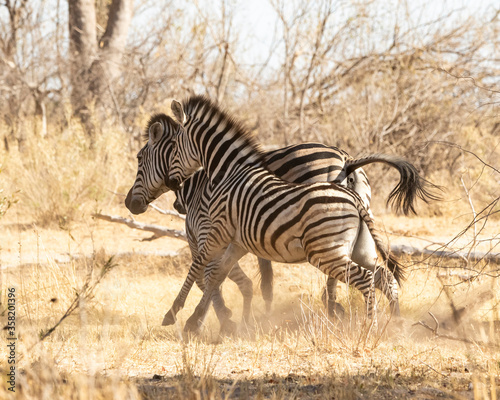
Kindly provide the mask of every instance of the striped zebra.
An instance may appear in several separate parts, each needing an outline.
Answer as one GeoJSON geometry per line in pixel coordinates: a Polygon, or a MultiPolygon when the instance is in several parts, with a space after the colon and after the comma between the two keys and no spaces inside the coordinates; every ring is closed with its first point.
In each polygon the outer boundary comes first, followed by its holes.
{"type": "MultiPolygon", "coordinates": [[[[412,182],[420,182],[418,174],[412,165],[395,157],[380,155],[356,160],[340,149],[316,143],[304,143],[266,153],[266,161],[274,172],[286,180],[305,183],[331,181],[340,176],[345,180],[347,186],[356,191],[362,198],[365,206],[369,212],[371,191],[367,176],[359,166],[372,162],[384,162],[398,170],[400,175],[400,182],[390,197],[399,196],[404,212],[413,211],[414,194],[412,182]],[[348,175],[348,180],[341,175],[348,175]],[[407,192],[400,193],[403,189],[407,192]]],[[[206,193],[208,183],[204,171],[200,171],[186,181],[182,189],[176,192],[177,198],[174,206],[180,213],[187,213],[186,230],[193,258],[197,255],[198,249],[204,241],[210,225],[207,207],[209,200],[206,193]]],[[[154,166],[146,167],[140,163],[136,181],[130,190],[125,203],[130,210],[138,213],[146,210],[142,204],[147,204],[153,196],[147,193],[142,193],[146,186],[142,181],[146,174],[141,171],[154,171],[154,166]],[[133,193],[136,200],[134,204],[139,206],[138,211],[130,205],[133,193]]],[[[253,290],[251,281],[236,263],[229,276],[238,286],[243,295],[243,320],[248,319],[253,290]]],[[[270,261],[259,258],[259,264],[261,275],[261,288],[268,313],[272,302],[272,287],[273,273],[270,261]]],[[[331,317],[337,311],[343,312],[342,305],[335,303],[337,283],[336,279],[329,277],[322,298],[331,317]]],[[[158,114],[151,119],[146,130],[147,137],[153,136],[156,129],[160,132],[170,125],[170,118],[163,114],[158,114]]],[[[223,327],[233,328],[230,321],[220,316],[231,316],[230,310],[225,306],[222,298],[218,292],[214,299],[214,307],[223,327]]],[[[187,290],[183,290],[162,323],[167,324],[173,322],[176,314],[183,305],[187,296],[187,290]]],[[[203,273],[195,274],[191,269],[187,277],[191,282],[195,281],[203,291],[203,273]]],[[[379,288],[389,283],[380,281],[384,276],[379,269],[375,275],[375,288],[379,288]]],[[[169,158],[166,150],[164,155],[145,157],[160,162],[169,158]]],[[[141,153],[148,149],[147,144],[138,156],[141,160],[145,158],[141,153]]],[[[154,190],[155,194],[163,190],[154,190]]]]}
{"type": "MultiPolygon", "coordinates": [[[[350,282],[364,294],[370,318],[374,307],[372,272],[354,261],[375,270],[383,265],[378,262],[377,249],[395,273],[389,286],[382,289],[391,302],[392,311],[398,312],[396,281],[402,278],[402,268],[387,252],[373,230],[372,221],[357,193],[333,183],[292,184],[279,179],[267,169],[264,155],[255,142],[236,121],[230,118],[207,99],[195,97],[185,103],[186,117],[179,103],[174,103],[174,113],[181,124],[170,123],[150,135],[148,147],[158,150],[144,152],[142,162],[152,165],[160,159],[161,150],[173,142],[173,163],[170,171],[165,163],[149,168],[163,174],[163,181],[175,190],[182,181],[202,166],[208,175],[212,192],[209,207],[211,226],[206,239],[193,263],[194,270],[203,271],[208,262],[222,258],[210,271],[202,300],[186,326],[186,330],[196,330],[214,292],[233,264],[248,250],[264,258],[284,262],[308,261],[331,277],[345,280],[348,270],[350,282]],[[171,132],[177,132],[177,137],[171,141],[171,132]]],[[[164,183],[158,184],[158,173],[149,175],[143,170],[143,181],[156,181],[157,185],[143,185],[154,192],[164,183]]],[[[416,182],[412,192],[425,199],[432,197],[422,182],[416,182]]],[[[146,203],[133,196],[128,201],[139,211],[146,203]]],[[[401,203],[404,210],[412,204],[403,202],[396,196],[393,201],[401,203]]]]}
{"type": "MultiPolygon", "coordinates": [[[[339,175],[339,171],[343,171],[346,164],[350,167],[360,164],[365,164],[367,159],[353,160],[345,160],[345,152],[317,143],[308,143],[292,146],[266,153],[265,158],[271,170],[281,172],[276,174],[285,180],[296,182],[323,182],[333,180],[339,175]],[[326,161],[329,167],[325,168],[321,165],[326,161]]],[[[205,240],[210,228],[210,218],[208,214],[208,209],[210,201],[210,188],[208,179],[204,171],[200,170],[184,182],[182,188],[176,192],[176,199],[174,206],[179,213],[187,214],[186,223],[186,230],[194,259],[198,253],[198,249],[205,240]]],[[[243,310],[243,320],[247,321],[249,317],[252,291],[251,283],[237,263],[228,276],[237,283],[244,297],[243,310]],[[250,288],[245,291],[238,282],[238,280],[249,282],[250,288]],[[248,298],[244,296],[248,292],[248,298]]],[[[370,187],[366,175],[362,169],[357,169],[350,173],[347,186],[355,190],[360,196],[369,213],[370,187]]],[[[382,160],[400,171],[400,178],[412,183],[420,178],[417,173],[409,163],[390,156],[370,157],[371,162],[382,160]]],[[[259,258],[259,265],[262,278],[261,283],[261,288],[266,305],[266,312],[270,310],[272,298],[272,267],[269,261],[259,258]]],[[[329,276],[322,298],[331,317],[337,312],[344,313],[342,306],[335,302],[336,296],[337,280],[329,276]]],[[[165,316],[164,325],[174,323],[177,312],[182,308],[187,297],[190,286],[182,290],[171,309],[165,316]]],[[[378,269],[375,273],[375,288],[382,289],[382,285],[389,285],[386,279],[388,275],[381,273],[386,270],[378,269]]],[[[201,270],[196,276],[196,271],[189,270],[187,281],[194,282],[200,280],[201,270]]],[[[224,308],[223,301],[216,307],[214,298],[214,307],[221,312],[226,312],[226,316],[230,317],[231,312],[224,308]]],[[[232,327],[227,331],[234,330],[234,322],[219,320],[224,327],[232,327]]],[[[409,188],[407,183],[398,185],[403,188],[409,188]]],[[[402,195],[403,200],[408,202],[407,195],[402,195]]],[[[220,294],[217,292],[217,300],[221,301],[220,294]]]]}

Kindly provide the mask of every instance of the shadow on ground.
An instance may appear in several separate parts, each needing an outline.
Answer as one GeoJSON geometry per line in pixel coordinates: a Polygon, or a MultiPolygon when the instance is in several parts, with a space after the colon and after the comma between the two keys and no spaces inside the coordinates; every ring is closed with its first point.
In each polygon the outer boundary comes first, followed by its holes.
{"type": "Polygon", "coordinates": [[[453,384],[445,380],[439,381],[413,378],[411,382],[395,373],[383,377],[371,375],[313,376],[304,376],[291,374],[285,377],[270,376],[259,379],[229,379],[201,378],[196,376],[180,375],[169,377],[164,377],[156,375],[149,379],[140,379],[135,382],[142,398],[146,400],[161,399],[300,399],[359,399],[363,398],[376,399],[474,399],[474,392],[470,377],[465,373],[457,375],[453,384]]]}

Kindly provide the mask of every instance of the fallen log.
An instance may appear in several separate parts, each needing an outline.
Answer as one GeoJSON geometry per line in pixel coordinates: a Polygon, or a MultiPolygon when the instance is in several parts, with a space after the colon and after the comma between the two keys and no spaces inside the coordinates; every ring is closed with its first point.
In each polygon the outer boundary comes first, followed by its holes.
{"type": "Polygon", "coordinates": [[[117,216],[113,216],[97,213],[92,214],[92,218],[93,217],[104,220],[110,222],[124,224],[131,228],[138,229],[150,232],[154,234],[151,238],[145,240],[152,240],[161,237],[165,236],[169,237],[183,240],[187,241],[186,235],[185,231],[181,230],[170,229],[162,226],[150,224],[141,223],[133,220],[117,216]]]}
{"type": "Polygon", "coordinates": [[[430,256],[451,259],[460,259],[466,261],[477,261],[482,260],[491,261],[496,263],[500,263],[500,253],[495,253],[479,251],[469,253],[461,251],[432,250],[427,248],[419,248],[407,245],[391,245],[391,251],[396,255],[426,256],[430,256]]]}
{"type": "Polygon", "coordinates": [[[148,204],[155,210],[160,213],[164,215],[167,215],[174,216],[181,219],[185,220],[186,219],[185,215],[183,215],[174,210],[166,210],[159,207],[152,203],[148,204]]]}

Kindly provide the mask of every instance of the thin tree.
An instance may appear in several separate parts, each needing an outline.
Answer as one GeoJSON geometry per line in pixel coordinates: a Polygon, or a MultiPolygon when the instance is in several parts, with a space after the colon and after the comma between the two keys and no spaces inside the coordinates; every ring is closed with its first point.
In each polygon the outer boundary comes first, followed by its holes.
{"type": "Polygon", "coordinates": [[[104,33],[98,40],[95,4],[93,0],[68,0],[70,52],[69,56],[71,65],[70,77],[71,85],[71,100],[74,112],[81,120],[88,134],[93,137],[95,133],[95,124],[92,120],[93,110],[100,108],[107,105],[114,104],[113,83],[121,74],[122,58],[126,45],[128,32],[132,16],[133,0],[112,0],[108,12],[106,28],[104,33]]]}

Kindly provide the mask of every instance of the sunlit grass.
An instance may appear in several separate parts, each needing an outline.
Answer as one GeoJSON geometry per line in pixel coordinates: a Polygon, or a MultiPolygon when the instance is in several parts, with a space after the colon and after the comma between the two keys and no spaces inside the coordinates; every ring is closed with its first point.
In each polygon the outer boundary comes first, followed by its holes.
{"type": "MultiPolygon", "coordinates": [[[[451,315],[449,303],[441,294],[435,271],[414,271],[403,289],[401,298],[403,318],[385,325],[387,314],[381,311],[378,327],[367,336],[362,300],[351,290],[339,289],[339,298],[349,314],[342,323],[332,323],[326,318],[320,298],[324,277],[308,265],[276,266],[275,304],[271,316],[265,316],[256,279],[254,287],[253,327],[242,327],[240,337],[218,338],[218,322],[211,311],[199,337],[186,341],[182,334],[183,323],[192,311],[201,295],[198,289],[193,290],[176,326],[161,327],[160,322],[180,287],[189,259],[185,254],[174,259],[133,256],[117,258],[117,264],[97,286],[94,297],[82,302],[77,310],[40,344],[39,335],[62,317],[92,267],[106,258],[103,253],[94,259],[83,259],[65,264],[57,263],[10,268],[3,271],[2,300],[4,304],[6,287],[15,286],[18,294],[19,367],[18,398],[137,398],[160,395],[170,398],[225,398],[229,393],[242,398],[332,398],[355,398],[362,395],[384,398],[414,393],[434,397],[459,395],[476,399],[490,398],[498,375],[499,341],[487,331],[467,332],[471,323],[464,322],[465,335],[479,341],[483,340],[494,347],[433,338],[430,332],[415,324],[431,309],[442,322],[451,315]]],[[[489,289],[498,290],[497,284],[484,279],[468,286],[460,285],[453,291],[456,305],[468,304],[471,295],[489,289]]],[[[493,312],[498,313],[498,297],[485,303],[469,317],[475,322],[493,320],[493,312]]],[[[234,319],[239,320],[241,298],[234,284],[224,284],[224,293],[227,303],[234,311],[234,319]]],[[[243,267],[252,277],[256,270],[255,259],[248,255],[242,262],[243,267]]],[[[461,338],[464,332],[453,329],[445,333],[461,338]]],[[[4,386],[2,396],[8,396],[4,386]]]]}

